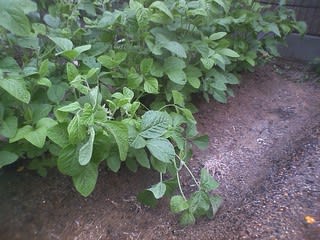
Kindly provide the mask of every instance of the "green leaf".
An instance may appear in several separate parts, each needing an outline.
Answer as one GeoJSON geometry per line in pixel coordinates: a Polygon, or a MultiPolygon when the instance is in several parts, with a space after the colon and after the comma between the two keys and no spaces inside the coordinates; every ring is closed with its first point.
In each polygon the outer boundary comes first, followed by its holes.
{"type": "Polygon", "coordinates": [[[98,175],[98,168],[96,164],[91,163],[86,166],[85,167],[81,173],[77,175],[72,177],[74,185],[77,190],[81,195],[85,197],[89,196],[94,189],[97,181],[98,175]]]}
{"type": "Polygon", "coordinates": [[[213,94],[214,99],[221,103],[227,103],[227,99],[226,95],[223,91],[215,90],[213,94]]]}
{"type": "Polygon", "coordinates": [[[73,112],[77,111],[81,109],[81,104],[80,106],[79,102],[75,102],[71,103],[65,106],[59,108],[58,110],[62,112],[73,112]]]}
{"type": "Polygon", "coordinates": [[[135,69],[132,67],[131,69],[130,67],[130,71],[129,69],[127,80],[128,78],[128,85],[127,85],[128,87],[133,89],[138,88],[140,84],[141,84],[143,80],[143,76],[137,73],[135,69]]]}
{"type": "Polygon", "coordinates": [[[147,77],[144,82],[144,91],[151,94],[157,94],[158,92],[158,80],[156,78],[152,77],[147,77]]]}
{"type": "Polygon", "coordinates": [[[202,191],[197,191],[197,192],[193,194],[189,201],[189,204],[191,213],[192,213],[197,216],[201,216],[206,214],[210,208],[210,203],[209,199],[208,194],[202,191]]]}
{"type": "Polygon", "coordinates": [[[49,39],[50,39],[63,51],[72,50],[73,46],[73,45],[72,41],[66,38],[56,37],[49,37],[49,39]]]}
{"type": "Polygon", "coordinates": [[[112,171],[116,173],[117,172],[118,172],[121,166],[121,161],[119,157],[119,154],[116,152],[112,152],[109,157],[108,157],[106,161],[107,161],[107,165],[112,171]]]}
{"type": "Polygon", "coordinates": [[[31,98],[31,96],[25,85],[25,83],[23,80],[11,79],[4,79],[0,77],[0,87],[6,91],[11,95],[22,102],[27,103],[29,103],[31,98]]]}
{"type": "Polygon", "coordinates": [[[219,185],[219,183],[213,179],[213,178],[209,173],[207,169],[203,168],[201,171],[200,184],[201,188],[205,191],[209,191],[217,189],[219,185]]]}
{"type": "Polygon", "coordinates": [[[47,136],[47,132],[46,128],[42,127],[37,129],[36,129],[25,134],[24,138],[28,141],[33,145],[39,148],[42,148],[44,146],[46,137],[47,136]]]}
{"type": "Polygon", "coordinates": [[[128,138],[128,129],[126,125],[124,123],[116,121],[111,121],[101,124],[108,130],[106,131],[110,132],[115,139],[118,146],[120,158],[123,162],[126,159],[128,150],[129,149],[128,138]]]}
{"type": "Polygon", "coordinates": [[[67,84],[65,83],[61,83],[59,84],[55,84],[50,87],[47,92],[47,93],[49,100],[55,103],[58,103],[62,101],[68,88],[69,88],[67,84]]]}
{"type": "Polygon", "coordinates": [[[138,169],[138,165],[135,159],[135,158],[130,157],[126,159],[125,163],[127,168],[131,171],[135,173],[136,173],[138,169]]]}
{"type": "Polygon", "coordinates": [[[170,18],[173,19],[173,16],[171,12],[168,8],[164,2],[160,1],[156,1],[154,2],[148,7],[152,8],[156,8],[158,9],[165,14],[170,18]]]}
{"type": "Polygon", "coordinates": [[[37,84],[42,86],[51,87],[52,85],[51,81],[47,78],[43,77],[39,79],[38,78],[37,84]]]}
{"type": "Polygon", "coordinates": [[[224,49],[219,50],[219,53],[222,55],[234,58],[237,58],[241,56],[236,52],[235,51],[228,48],[224,48],[224,49]]]}
{"type": "Polygon", "coordinates": [[[267,26],[269,32],[270,31],[274,33],[278,36],[281,37],[281,34],[279,29],[277,25],[278,24],[273,23],[269,23],[267,26]]]}
{"type": "Polygon", "coordinates": [[[209,143],[209,137],[206,135],[202,135],[204,136],[200,136],[193,139],[192,141],[199,149],[203,150],[207,148],[209,143]]]}
{"type": "Polygon", "coordinates": [[[45,118],[41,118],[40,121],[39,119],[36,125],[36,128],[43,128],[48,129],[56,125],[57,123],[56,121],[50,118],[46,117],[43,117],[45,118]]]}
{"type": "Polygon", "coordinates": [[[80,148],[79,153],[79,158],[78,160],[80,164],[81,165],[83,166],[88,164],[90,162],[92,155],[93,150],[93,146],[95,135],[95,131],[93,127],[90,127],[89,130],[89,138],[87,142],[80,148]]]}
{"type": "Polygon", "coordinates": [[[170,117],[167,113],[159,111],[155,111],[151,110],[152,111],[148,111],[142,116],[141,125],[141,129],[140,136],[141,136],[145,138],[157,138],[163,135],[167,130],[171,123],[171,121],[170,117]]]}
{"type": "Polygon", "coordinates": [[[183,70],[186,66],[184,61],[176,57],[170,57],[165,60],[164,69],[164,71],[172,82],[182,85],[184,85],[186,82],[186,76],[183,70]]]}
{"type": "Polygon", "coordinates": [[[19,156],[16,154],[11,152],[5,151],[0,151],[0,169],[5,166],[11,164],[16,161],[18,160],[19,156]]]}
{"type": "Polygon", "coordinates": [[[199,78],[202,76],[202,73],[200,69],[196,67],[191,66],[187,66],[186,73],[187,80],[191,86],[197,89],[200,87],[201,83],[199,78]]]}
{"type": "Polygon", "coordinates": [[[204,67],[208,70],[212,69],[215,63],[214,59],[206,57],[207,58],[202,58],[200,59],[204,67]]]}
{"type": "Polygon", "coordinates": [[[140,69],[143,74],[149,73],[150,72],[153,65],[153,59],[151,58],[145,58],[141,61],[140,65],[140,69]]]}
{"type": "Polygon", "coordinates": [[[166,185],[162,182],[157,183],[159,184],[154,185],[150,188],[147,190],[151,191],[156,199],[159,199],[164,196],[164,195],[166,191],[166,185]]]}
{"type": "Polygon", "coordinates": [[[151,192],[147,190],[143,190],[145,191],[140,192],[137,197],[137,200],[142,203],[146,205],[151,207],[155,207],[157,203],[157,198],[156,200],[152,192],[151,192]]]}
{"type": "Polygon", "coordinates": [[[18,130],[16,134],[13,138],[10,138],[9,143],[12,143],[20,140],[24,138],[29,132],[33,131],[33,127],[29,125],[26,125],[19,129],[18,130]]]}
{"type": "Polygon", "coordinates": [[[75,145],[66,145],[61,151],[57,160],[57,166],[60,172],[66,175],[71,176],[75,176],[79,174],[80,174],[84,167],[79,164],[77,151],[76,150],[77,146],[75,145]]]}
{"type": "Polygon", "coordinates": [[[222,38],[228,34],[225,32],[216,32],[218,33],[214,33],[210,35],[209,39],[213,41],[218,40],[222,38]]]}
{"type": "Polygon", "coordinates": [[[193,214],[188,211],[186,211],[181,215],[179,223],[183,226],[191,225],[195,223],[195,218],[193,214]]]}
{"type": "Polygon", "coordinates": [[[219,209],[222,203],[222,198],[218,196],[209,196],[210,203],[211,205],[211,209],[212,211],[209,216],[212,217],[214,217],[217,212],[219,209]]]}
{"type": "Polygon", "coordinates": [[[2,0],[0,2],[0,26],[4,27],[6,29],[16,35],[21,36],[27,36],[31,34],[31,26],[29,20],[23,11],[23,10],[13,4],[10,7],[9,2],[6,3],[2,0]]]}
{"type": "Polygon", "coordinates": [[[68,145],[68,139],[67,124],[65,123],[61,123],[63,124],[59,124],[52,127],[47,130],[47,137],[52,141],[58,145],[62,148],[63,148],[68,145]]]}
{"type": "Polygon", "coordinates": [[[226,4],[229,4],[224,0],[214,0],[214,2],[215,2],[223,8],[226,13],[228,13],[230,8],[230,6],[226,4]]]}
{"type": "Polygon", "coordinates": [[[183,58],[187,58],[186,52],[184,47],[179,43],[175,41],[169,41],[162,46],[171,52],[171,53],[175,54],[179,57],[183,58]]]}
{"type": "Polygon", "coordinates": [[[67,72],[67,77],[69,82],[73,81],[79,74],[79,72],[75,65],[69,62],[68,62],[66,66],[67,72]]]}
{"type": "Polygon", "coordinates": [[[150,158],[151,165],[153,169],[161,173],[166,173],[168,164],[159,160],[152,156],[150,158]]]}
{"type": "Polygon", "coordinates": [[[100,56],[97,60],[105,67],[109,69],[110,69],[114,68],[118,66],[124,61],[125,61],[126,57],[127,57],[127,53],[125,52],[118,52],[113,56],[105,55],[100,56]]]}
{"type": "Polygon", "coordinates": [[[173,146],[170,142],[170,141],[164,138],[154,138],[156,139],[151,139],[147,141],[147,145],[146,145],[148,149],[154,157],[163,162],[168,163],[172,162],[175,158],[175,151],[173,146]]]}
{"type": "Polygon", "coordinates": [[[170,208],[171,212],[175,213],[179,213],[189,208],[188,202],[180,195],[175,195],[177,196],[173,196],[170,201],[170,208]]]}
{"type": "Polygon", "coordinates": [[[67,130],[69,137],[69,141],[72,143],[76,143],[80,142],[85,139],[86,135],[86,127],[81,124],[80,123],[80,119],[79,115],[75,115],[68,125],[67,130]]]}
{"type": "Polygon", "coordinates": [[[13,116],[9,116],[3,121],[0,127],[0,135],[1,135],[7,138],[11,138],[15,136],[18,129],[18,121],[17,117],[13,116]]]}
{"type": "Polygon", "coordinates": [[[174,102],[174,104],[178,105],[182,107],[186,106],[185,105],[184,98],[183,94],[175,90],[172,90],[172,94],[174,102]]]}
{"type": "Polygon", "coordinates": [[[50,60],[46,59],[45,60],[41,62],[39,69],[39,75],[42,77],[46,76],[48,74],[49,70],[49,61],[50,60]]]}
{"type": "Polygon", "coordinates": [[[150,168],[150,164],[146,151],[143,149],[138,149],[133,152],[135,157],[137,161],[141,166],[146,168],[150,168]]]}

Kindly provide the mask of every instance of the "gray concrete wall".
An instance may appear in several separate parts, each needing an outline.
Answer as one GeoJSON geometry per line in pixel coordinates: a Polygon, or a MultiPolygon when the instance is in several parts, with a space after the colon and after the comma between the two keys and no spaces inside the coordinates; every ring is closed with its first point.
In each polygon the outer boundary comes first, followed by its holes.
{"type": "Polygon", "coordinates": [[[283,46],[279,46],[279,52],[281,56],[294,59],[308,61],[312,60],[317,57],[320,57],[320,37],[318,36],[306,35],[302,37],[298,34],[291,34],[287,39],[287,47],[283,46]]]}

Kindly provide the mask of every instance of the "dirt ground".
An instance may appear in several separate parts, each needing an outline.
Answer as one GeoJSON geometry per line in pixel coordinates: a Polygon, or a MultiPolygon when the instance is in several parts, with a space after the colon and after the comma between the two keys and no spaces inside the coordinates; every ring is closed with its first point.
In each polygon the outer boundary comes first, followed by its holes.
{"type": "MultiPolygon", "coordinates": [[[[199,112],[197,115],[199,132],[210,135],[210,145],[206,151],[196,151],[190,164],[194,172],[199,175],[200,169],[205,166],[220,183],[218,192],[225,200],[214,220],[200,219],[195,225],[183,228],[177,224],[177,217],[169,212],[167,199],[160,201],[158,207],[154,209],[140,205],[134,196],[141,190],[148,187],[147,183],[157,182],[157,175],[141,169],[137,175],[124,170],[115,174],[101,170],[96,190],[89,198],[83,198],[74,190],[70,179],[52,170],[47,178],[42,178],[31,172],[25,171],[17,173],[15,169],[7,169],[0,173],[0,239],[72,239],[76,240],[131,239],[266,239],[315,240],[320,238],[320,84],[315,82],[316,76],[311,73],[305,64],[278,59],[252,73],[242,74],[242,84],[234,88],[236,96],[226,104],[198,101],[199,112]]],[[[189,179],[184,179],[183,183],[188,187],[189,179]]]]}

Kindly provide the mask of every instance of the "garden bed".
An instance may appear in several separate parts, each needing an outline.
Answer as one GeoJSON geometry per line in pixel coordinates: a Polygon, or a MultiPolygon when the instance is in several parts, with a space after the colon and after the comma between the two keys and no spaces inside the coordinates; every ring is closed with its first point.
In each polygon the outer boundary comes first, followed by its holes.
{"type": "MultiPolygon", "coordinates": [[[[319,128],[320,116],[320,85],[314,81],[316,77],[302,64],[279,59],[263,67],[259,67],[255,72],[242,75],[242,84],[234,89],[237,96],[226,104],[214,102],[207,103],[201,100],[195,101],[199,108],[197,116],[199,132],[210,136],[209,148],[205,151],[196,151],[190,163],[190,168],[199,176],[201,167],[205,166],[220,183],[219,193],[225,200],[214,220],[200,219],[195,225],[184,228],[179,225],[176,216],[169,212],[167,200],[161,200],[158,207],[154,209],[143,206],[134,197],[152,182],[157,183],[157,175],[141,169],[139,174],[133,174],[124,169],[117,174],[106,172],[102,166],[96,190],[87,198],[81,197],[74,189],[70,179],[54,171],[50,172],[47,178],[43,178],[29,171],[25,171],[21,165],[11,166],[1,171],[0,179],[0,239],[273,239],[315,239],[320,233],[320,181],[320,132],[319,128]]],[[[189,178],[183,178],[182,184],[191,190],[189,178]]]]}

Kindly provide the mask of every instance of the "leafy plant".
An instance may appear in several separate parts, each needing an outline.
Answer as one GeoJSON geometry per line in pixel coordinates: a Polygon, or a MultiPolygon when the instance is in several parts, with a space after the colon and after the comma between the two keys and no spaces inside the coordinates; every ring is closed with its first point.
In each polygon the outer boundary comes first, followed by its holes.
{"type": "Polygon", "coordinates": [[[181,214],[180,222],[184,225],[194,223],[196,218],[203,215],[214,216],[222,200],[211,192],[219,186],[204,168],[201,173],[199,182],[187,165],[193,144],[204,149],[208,143],[208,137],[198,135],[191,100],[191,94],[201,92],[209,102],[210,97],[225,104],[227,97],[233,95],[230,85],[239,84],[238,73],[245,70],[250,70],[267,56],[277,54],[276,45],[294,29],[303,32],[304,24],[295,21],[294,13],[283,7],[283,0],[276,10],[271,10],[252,0],[215,0],[181,1],[167,0],[163,1],[133,0],[115,7],[119,2],[106,0],[84,1],[42,1],[20,0],[8,1],[0,0],[0,93],[1,99],[0,106],[1,134],[0,168],[19,160],[31,159],[28,166],[45,176],[47,167],[57,166],[60,172],[71,177],[76,188],[85,198],[93,191],[97,180],[99,165],[104,162],[111,171],[118,172],[123,165],[135,173],[139,167],[151,168],[159,173],[159,182],[138,195],[138,199],[149,205],[155,205],[156,201],[165,196],[171,196],[170,207],[173,212],[181,214]],[[181,169],[186,169],[198,189],[192,194],[185,194],[180,181],[181,169]],[[176,196],[175,189],[180,189],[176,196]]]}

